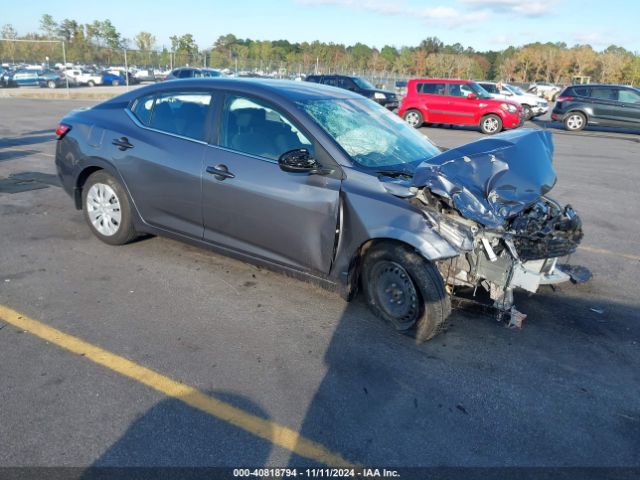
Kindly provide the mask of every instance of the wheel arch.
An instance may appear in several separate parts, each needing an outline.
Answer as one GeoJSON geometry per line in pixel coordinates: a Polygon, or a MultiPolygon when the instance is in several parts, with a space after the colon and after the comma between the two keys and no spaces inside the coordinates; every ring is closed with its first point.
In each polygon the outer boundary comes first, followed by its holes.
{"type": "Polygon", "coordinates": [[[457,255],[457,252],[447,244],[450,248],[445,252],[439,252],[434,248],[428,248],[424,242],[405,236],[401,238],[397,235],[382,235],[368,239],[360,244],[351,257],[346,278],[343,278],[343,284],[341,294],[345,300],[349,301],[354,298],[360,287],[361,273],[363,260],[371,249],[381,244],[387,243],[404,247],[415,252],[427,261],[432,262],[457,255]]]}

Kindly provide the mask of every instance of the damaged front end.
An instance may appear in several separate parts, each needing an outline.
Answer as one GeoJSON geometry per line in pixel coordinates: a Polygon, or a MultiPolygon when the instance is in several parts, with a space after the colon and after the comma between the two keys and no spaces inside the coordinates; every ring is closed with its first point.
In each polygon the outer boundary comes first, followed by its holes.
{"type": "Polygon", "coordinates": [[[475,295],[478,287],[485,288],[501,320],[507,314],[510,326],[520,327],[525,316],[514,307],[513,291],[516,287],[535,294],[540,285],[553,284],[569,281],[571,277],[558,266],[558,258],[573,254],[583,236],[581,220],[570,206],[562,206],[545,195],[555,185],[556,177],[551,161],[553,150],[550,133],[540,130],[527,130],[521,129],[447,151],[421,164],[414,175],[413,186],[417,188],[416,194],[410,201],[421,209],[432,228],[460,252],[459,256],[439,261],[437,265],[450,293],[455,293],[456,287],[470,287],[475,295]]]}

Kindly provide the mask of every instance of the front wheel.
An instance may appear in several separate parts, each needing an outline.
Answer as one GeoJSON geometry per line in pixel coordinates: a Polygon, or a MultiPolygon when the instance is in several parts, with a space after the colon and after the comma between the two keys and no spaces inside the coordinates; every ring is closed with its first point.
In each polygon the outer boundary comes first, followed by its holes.
{"type": "Polygon", "coordinates": [[[564,120],[564,125],[567,130],[572,131],[579,131],[584,129],[586,125],[587,121],[585,115],[580,112],[570,112],[564,120]]]}
{"type": "Polygon", "coordinates": [[[526,105],[522,105],[523,111],[523,115],[525,119],[526,120],[530,120],[533,116],[533,112],[530,106],[526,105]]]}
{"type": "Polygon", "coordinates": [[[137,235],[133,225],[132,210],[127,194],[119,182],[110,174],[102,170],[94,173],[88,178],[82,190],[83,204],[83,212],[86,220],[93,233],[103,242],[113,245],[123,245],[134,239],[137,235]]]}
{"type": "Polygon", "coordinates": [[[49,80],[47,83],[48,88],[55,89],[56,87],[57,86],[55,81],[53,80],[49,80]]]}
{"type": "Polygon", "coordinates": [[[414,128],[418,128],[422,126],[423,122],[423,117],[420,111],[416,110],[409,110],[405,112],[403,117],[407,124],[414,128]]]}
{"type": "Polygon", "coordinates": [[[112,86],[118,86],[120,85],[120,81],[118,80],[112,80],[112,83],[111,81],[112,86]]]}
{"type": "Polygon", "coordinates": [[[489,114],[482,118],[480,122],[480,128],[482,133],[490,135],[498,133],[502,130],[503,126],[501,118],[497,115],[493,114],[489,114]]]}
{"type": "Polygon", "coordinates": [[[367,253],[362,265],[362,284],[367,303],[371,311],[391,325],[398,331],[409,332],[420,342],[428,340],[439,334],[444,328],[451,311],[450,300],[441,276],[434,265],[406,246],[390,242],[383,242],[375,246],[367,253]]]}

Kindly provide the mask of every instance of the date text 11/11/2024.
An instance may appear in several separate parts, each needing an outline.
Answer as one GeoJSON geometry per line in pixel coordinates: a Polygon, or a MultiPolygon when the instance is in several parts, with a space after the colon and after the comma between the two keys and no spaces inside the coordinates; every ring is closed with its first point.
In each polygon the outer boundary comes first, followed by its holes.
{"type": "Polygon", "coordinates": [[[295,478],[299,476],[309,478],[354,478],[358,477],[365,478],[399,478],[400,474],[395,470],[371,468],[309,468],[305,469],[287,468],[271,468],[243,469],[233,469],[233,478],[249,477],[268,478],[295,478]]]}

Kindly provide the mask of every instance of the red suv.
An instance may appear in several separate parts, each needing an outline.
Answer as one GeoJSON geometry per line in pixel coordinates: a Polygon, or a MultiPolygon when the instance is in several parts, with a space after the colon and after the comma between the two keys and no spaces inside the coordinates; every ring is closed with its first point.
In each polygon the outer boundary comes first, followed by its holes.
{"type": "Polygon", "coordinates": [[[479,85],[472,81],[444,79],[413,79],[408,82],[406,95],[399,108],[398,113],[407,123],[415,128],[420,127],[424,123],[467,125],[478,125],[483,133],[488,134],[498,133],[504,129],[518,128],[523,122],[522,107],[516,103],[493,99],[490,94],[479,85]]]}

